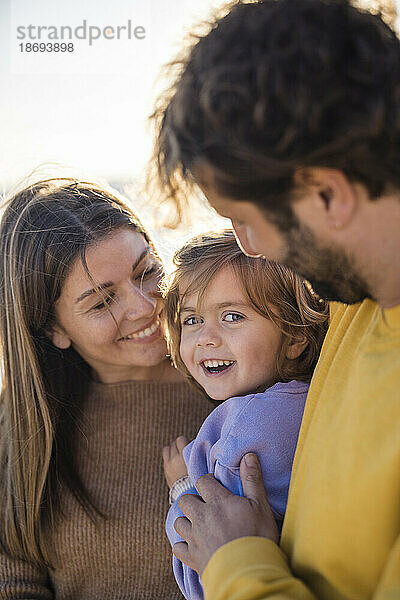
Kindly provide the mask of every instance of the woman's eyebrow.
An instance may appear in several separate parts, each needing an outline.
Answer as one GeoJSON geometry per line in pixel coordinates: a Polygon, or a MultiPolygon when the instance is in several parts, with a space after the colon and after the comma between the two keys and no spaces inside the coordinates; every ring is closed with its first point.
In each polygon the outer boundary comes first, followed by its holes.
{"type": "MultiPolygon", "coordinates": [[[[109,280],[108,282],[102,283],[97,286],[97,288],[93,288],[89,289],[84,292],[75,300],[75,304],[80,302],[89,296],[95,293],[99,290],[107,289],[107,288],[111,287],[115,284],[109,280]]],[[[151,251],[151,249],[148,245],[143,251],[135,262],[132,267],[132,272],[134,272],[137,267],[146,255],[148,255],[151,251]]]]}
{"type": "Polygon", "coordinates": [[[103,290],[113,286],[113,282],[107,282],[100,284],[95,288],[89,289],[84,292],[77,298],[75,302],[76,304],[80,302],[86,298],[94,293],[96,293],[100,290],[103,290]]]}

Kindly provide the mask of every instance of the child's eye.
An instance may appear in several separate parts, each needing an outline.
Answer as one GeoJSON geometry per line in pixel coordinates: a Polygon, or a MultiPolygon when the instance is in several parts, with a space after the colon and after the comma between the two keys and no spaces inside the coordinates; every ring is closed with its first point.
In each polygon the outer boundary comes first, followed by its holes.
{"type": "Polygon", "coordinates": [[[244,317],[241,315],[240,314],[231,312],[232,313],[226,313],[223,319],[224,321],[231,322],[237,322],[243,319],[244,317]]]}
{"type": "Polygon", "coordinates": [[[196,325],[202,322],[201,318],[196,316],[191,316],[185,319],[184,319],[183,323],[184,327],[186,325],[190,326],[191,325],[196,325]]]}

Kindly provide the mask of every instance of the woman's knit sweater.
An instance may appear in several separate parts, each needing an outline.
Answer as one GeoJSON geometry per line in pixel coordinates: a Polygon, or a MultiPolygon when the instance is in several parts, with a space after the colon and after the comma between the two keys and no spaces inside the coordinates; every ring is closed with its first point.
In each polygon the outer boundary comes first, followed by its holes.
{"type": "Polygon", "coordinates": [[[192,439],[212,408],[212,404],[184,383],[128,382],[108,385],[93,383],[85,406],[77,454],[79,471],[88,491],[96,505],[105,516],[93,523],[69,492],[65,492],[63,499],[64,518],[60,518],[52,534],[54,549],[54,570],[43,570],[0,553],[0,598],[26,599],[89,600],[174,600],[182,597],[172,575],[170,548],[164,532],[164,521],[168,506],[168,489],[163,476],[161,455],[162,447],[181,434],[192,439]]]}

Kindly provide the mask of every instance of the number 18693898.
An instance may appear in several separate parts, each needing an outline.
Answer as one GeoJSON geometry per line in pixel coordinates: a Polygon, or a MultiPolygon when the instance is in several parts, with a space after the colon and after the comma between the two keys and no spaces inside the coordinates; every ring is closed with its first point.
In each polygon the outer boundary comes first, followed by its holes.
{"type": "Polygon", "coordinates": [[[72,42],[68,43],[56,43],[50,42],[32,43],[26,42],[19,44],[20,52],[31,52],[35,53],[42,52],[61,52],[63,53],[68,52],[74,52],[74,45],[72,42]]]}

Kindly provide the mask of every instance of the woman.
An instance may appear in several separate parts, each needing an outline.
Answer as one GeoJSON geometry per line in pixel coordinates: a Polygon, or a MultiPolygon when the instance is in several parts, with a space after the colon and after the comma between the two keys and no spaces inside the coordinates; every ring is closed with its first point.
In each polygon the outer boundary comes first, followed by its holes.
{"type": "Polygon", "coordinates": [[[28,187],[9,200],[0,226],[0,295],[3,368],[1,458],[2,472],[0,582],[0,598],[71,599],[171,599],[181,597],[171,574],[163,523],[167,505],[167,491],[162,481],[161,448],[183,430],[193,436],[211,408],[209,402],[190,389],[168,361],[159,321],[161,305],[157,290],[163,267],[147,234],[128,207],[117,198],[95,186],[70,180],[48,180],[28,187]]]}

